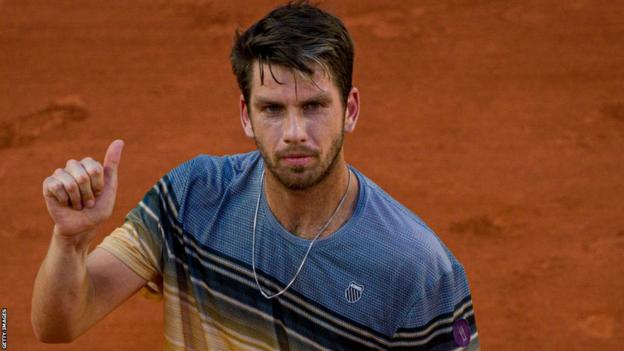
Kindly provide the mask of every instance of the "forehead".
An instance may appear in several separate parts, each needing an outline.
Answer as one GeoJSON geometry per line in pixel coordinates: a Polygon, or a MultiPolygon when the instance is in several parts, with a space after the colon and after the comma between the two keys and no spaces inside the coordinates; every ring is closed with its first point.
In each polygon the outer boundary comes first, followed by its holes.
{"type": "Polygon", "coordinates": [[[280,65],[273,65],[263,64],[262,68],[264,80],[261,82],[260,68],[260,63],[256,60],[253,65],[251,91],[251,101],[256,96],[272,97],[277,96],[285,96],[297,99],[305,98],[306,96],[313,95],[323,92],[333,95],[338,95],[338,89],[336,85],[328,72],[322,69],[320,65],[316,64],[312,65],[314,72],[311,76],[300,71],[280,65]]]}

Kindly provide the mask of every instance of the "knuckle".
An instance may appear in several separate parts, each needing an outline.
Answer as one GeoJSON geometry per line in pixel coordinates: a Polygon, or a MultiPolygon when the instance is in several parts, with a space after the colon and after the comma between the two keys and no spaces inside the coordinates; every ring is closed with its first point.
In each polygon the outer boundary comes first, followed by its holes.
{"type": "Polygon", "coordinates": [[[74,159],[70,159],[66,162],[66,166],[69,167],[70,167],[76,163],[78,162],[74,159]]]}
{"type": "Polygon", "coordinates": [[[51,176],[49,176],[45,178],[42,183],[44,187],[50,187],[53,183],[53,179],[55,179],[51,176]]]}
{"type": "Polygon", "coordinates": [[[54,190],[58,184],[59,182],[55,179],[51,177],[47,178],[46,179],[43,183],[43,188],[46,189],[54,190]]]}
{"type": "Polygon", "coordinates": [[[48,188],[56,193],[60,193],[63,189],[63,185],[61,183],[55,182],[48,186],[50,187],[48,188]]]}
{"type": "Polygon", "coordinates": [[[93,177],[98,175],[101,174],[101,166],[97,165],[89,165],[91,166],[86,166],[85,168],[88,174],[93,177]]]}
{"type": "Polygon", "coordinates": [[[42,183],[42,189],[44,194],[45,194],[50,191],[52,191],[52,187],[47,177],[42,183]]]}
{"type": "Polygon", "coordinates": [[[84,184],[88,182],[89,180],[89,176],[85,173],[80,173],[75,176],[76,181],[80,184],[84,184]]]}
{"type": "Polygon", "coordinates": [[[66,183],[64,187],[68,190],[66,191],[72,192],[76,191],[78,188],[77,184],[73,182],[66,183]]]}

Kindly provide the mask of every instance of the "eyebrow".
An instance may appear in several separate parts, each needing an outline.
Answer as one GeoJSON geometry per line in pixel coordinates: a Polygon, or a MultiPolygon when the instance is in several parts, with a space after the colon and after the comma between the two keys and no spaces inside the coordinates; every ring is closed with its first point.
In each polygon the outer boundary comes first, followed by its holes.
{"type": "MultiPolygon", "coordinates": [[[[331,95],[325,92],[321,92],[306,99],[299,102],[299,105],[303,105],[314,102],[317,103],[326,104],[332,101],[331,95]]],[[[258,96],[255,98],[254,105],[257,106],[263,106],[272,105],[280,106],[284,105],[280,102],[267,97],[258,96]]]]}

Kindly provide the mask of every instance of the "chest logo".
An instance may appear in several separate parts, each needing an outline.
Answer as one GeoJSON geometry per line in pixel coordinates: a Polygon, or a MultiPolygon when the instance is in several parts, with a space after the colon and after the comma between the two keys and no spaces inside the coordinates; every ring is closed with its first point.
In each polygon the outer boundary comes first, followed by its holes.
{"type": "Polygon", "coordinates": [[[346,300],[350,303],[354,303],[358,301],[362,296],[363,291],[365,287],[352,281],[346,289],[345,292],[345,296],[346,300]]]}

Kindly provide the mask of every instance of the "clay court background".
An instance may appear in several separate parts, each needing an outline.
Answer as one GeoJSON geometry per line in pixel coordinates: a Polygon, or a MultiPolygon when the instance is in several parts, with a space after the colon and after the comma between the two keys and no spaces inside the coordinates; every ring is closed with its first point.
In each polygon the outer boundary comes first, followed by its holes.
{"type": "MultiPolygon", "coordinates": [[[[362,93],[362,112],[357,129],[346,140],[346,159],[425,220],[463,262],[470,280],[483,350],[617,350],[624,344],[624,28],[624,4],[618,1],[348,1],[326,1],[324,7],[343,17],[356,42],[355,84],[362,93]]],[[[113,218],[100,230],[100,239],[122,221],[125,214],[160,176],[177,164],[200,153],[221,154],[249,151],[255,146],[244,137],[238,119],[238,91],[227,59],[235,27],[246,26],[277,3],[273,1],[80,1],[0,0],[0,304],[8,310],[8,350],[159,350],[163,341],[161,304],[136,295],[72,345],[46,345],[36,342],[29,323],[31,290],[36,271],[45,254],[52,228],[41,194],[41,181],[70,158],[101,157],[114,137],[127,141],[120,168],[120,188],[113,218]]]]}

